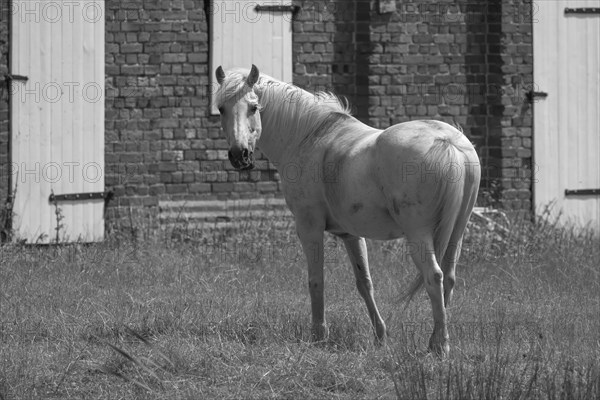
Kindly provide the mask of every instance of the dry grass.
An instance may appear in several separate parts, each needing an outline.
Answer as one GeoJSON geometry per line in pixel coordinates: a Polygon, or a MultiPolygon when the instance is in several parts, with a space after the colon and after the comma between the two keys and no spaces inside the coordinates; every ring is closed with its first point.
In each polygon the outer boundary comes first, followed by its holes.
{"type": "Polygon", "coordinates": [[[597,238],[555,228],[552,224],[516,222],[503,243],[474,226],[469,232],[458,274],[457,288],[450,312],[451,356],[440,362],[424,352],[431,328],[431,313],[426,294],[419,294],[407,308],[398,301],[415,271],[400,242],[369,242],[372,270],[380,308],[391,333],[387,347],[375,348],[365,308],[357,293],[342,244],[329,238],[326,262],[326,299],[330,336],[326,343],[309,344],[310,320],[305,264],[292,227],[273,229],[273,221],[265,220],[219,232],[190,229],[157,233],[135,241],[115,236],[101,244],[52,247],[2,246],[0,252],[0,399],[102,399],[295,398],[520,399],[583,399],[600,398],[600,251],[597,238]]]}

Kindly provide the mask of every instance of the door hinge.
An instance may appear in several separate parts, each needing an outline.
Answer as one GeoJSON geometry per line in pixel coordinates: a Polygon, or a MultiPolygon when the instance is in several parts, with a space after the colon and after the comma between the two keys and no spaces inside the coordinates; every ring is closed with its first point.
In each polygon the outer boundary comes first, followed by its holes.
{"type": "Polygon", "coordinates": [[[113,196],[115,192],[109,191],[103,192],[93,192],[83,193],[63,194],[55,195],[53,192],[49,197],[49,202],[53,203],[63,201],[81,201],[99,199],[103,199],[108,202],[113,196]]]}
{"type": "Polygon", "coordinates": [[[581,8],[565,8],[564,11],[565,14],[600,14],[600,8],[587,7],[583,7],[581,8]]]}
{"type": "Polygon", "coordinates": [[[28,81],[29,78],[26,76],[14,74],[7,74],[6,76],[6,80],[11,81],[24,81],[24,82],[28,81]]]}
{"type": "Polygon", "coordinates": [[[526,93],[526,95],[527,100],[531,103],[535,101],[537,97],[538,98],[544,98],[548,97],[548,93],[547,92],[535,91],[532,90],[526,93]]]}
{"type": "Polygon", "coordinates": [[[565,189],[565,196],[573,196],[596,195],[600,195],[600,189],[579,189],[573,190],[565,189]]]}
{"type": "Polygon", "coordinates": [[[300,9],[299,5],[263,5],[257,4],[254,9],[257,13],[262,11],[267,12],[292,12],[292,18],[296,16],[300,9]]]}

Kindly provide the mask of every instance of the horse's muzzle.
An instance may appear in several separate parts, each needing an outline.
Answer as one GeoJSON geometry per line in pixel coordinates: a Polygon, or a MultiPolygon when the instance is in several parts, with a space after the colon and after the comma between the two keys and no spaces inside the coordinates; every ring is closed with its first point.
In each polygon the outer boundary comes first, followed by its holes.
{"type": "Polygon", "coordinates": [[[244,170],[254,169],[254,156],[253,152],[247,149],[243,149],[237,152],[230,150],[228,153],[228,157],[230,162],[235,169],[244,170]]]}

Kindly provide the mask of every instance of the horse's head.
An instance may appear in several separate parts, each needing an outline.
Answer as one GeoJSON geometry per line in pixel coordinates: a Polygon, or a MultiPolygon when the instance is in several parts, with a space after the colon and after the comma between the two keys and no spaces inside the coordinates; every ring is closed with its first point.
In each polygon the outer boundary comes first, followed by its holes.
{"type": "Polygon", "coordinates": [[[229,146],[228,158],[235,169],[252,169],[254,165],[254,152],[255,146],[261,134],[260,106],[258,102],[258,97],[253,89],[259,77],[259,69],[253,64],[252,69],[244,82],[231,82],[220,65],[216,71],[216,77],[219,84],[221,96],[217,96],[222,128],[227,138],[229,146]]]}

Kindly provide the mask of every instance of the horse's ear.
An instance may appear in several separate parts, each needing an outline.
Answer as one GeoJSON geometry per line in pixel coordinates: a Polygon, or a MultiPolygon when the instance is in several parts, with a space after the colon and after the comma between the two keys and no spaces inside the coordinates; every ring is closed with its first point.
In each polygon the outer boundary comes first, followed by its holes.
{"type": "Polygon", "coordinates": [[[249,87],[253,87],[254,85],[258,80],[260,73],[257,67],[253,64],[249,75],[248,76],[246,83],[249,87]]]}
{"type": "Polygon", "coordinates": [[[221,86],[225,79],[225,74],[221,66],[217,66],[219,67],[216,70],[216,75],[217,81],[221,86]]]}

